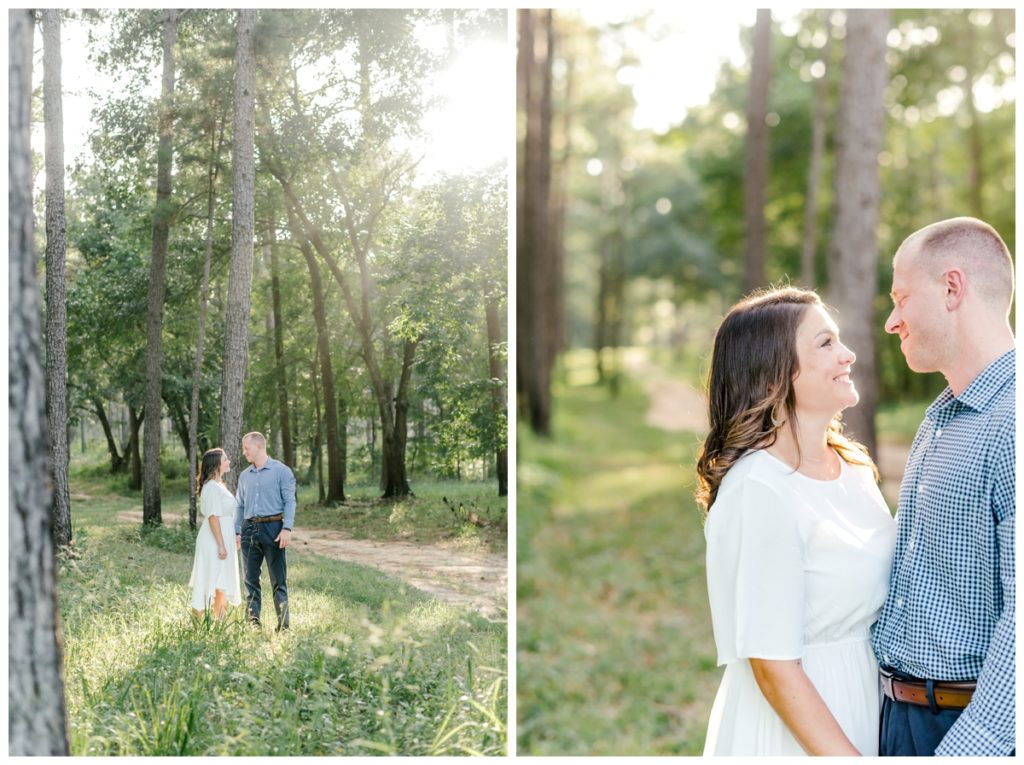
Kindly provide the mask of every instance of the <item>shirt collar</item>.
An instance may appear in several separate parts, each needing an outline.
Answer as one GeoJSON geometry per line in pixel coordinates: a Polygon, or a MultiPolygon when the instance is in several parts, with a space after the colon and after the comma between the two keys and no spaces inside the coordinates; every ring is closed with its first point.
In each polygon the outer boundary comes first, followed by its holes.
{"type": "Polygon", "coordinates": [[[251,464],[247,471],[248,472],[256,473],[260,470],[266,469],[270,467],[272,462],[274,462],[273,458],[268,457],[267,461],[265,462],[263,467],[258,469],[256,468],[255,464],[251,464]]]}
{"type": "Polygon", "coordinates": [[[1015,371],[1015,349],[1011,349],[999,357],[983,370],[959,396],[954,396],[951,390],[948,386],[926,410],[926,415],[934,420],[934,415],[954,402],[978,411],[983,410],[997,393],[1013,378],[1015,371]]]}

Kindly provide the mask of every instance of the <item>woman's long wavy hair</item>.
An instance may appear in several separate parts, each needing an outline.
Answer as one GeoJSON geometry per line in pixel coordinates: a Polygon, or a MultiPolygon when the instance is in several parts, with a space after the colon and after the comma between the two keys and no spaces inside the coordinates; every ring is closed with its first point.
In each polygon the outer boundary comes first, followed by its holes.
{"type": "MultiPolygon", "coordinates": [[[[696,499],[705,516],[715,502],[720,484],[730,468],[748,449],[770,447],[777,439],[779,428],[787,421],[796,424],[796,403],[792,384],[799,370],[795,339],[797,330],[809,307],[823,304],[816,292],[790,287],[753,292],[731,308],[716,333],[708,384],[709,421],[710,429],[698,456],[696,499]]],[[[838,413],[828,426],[827,441],[847,463],[872,466],[877,481],[878,473],[864,446],[844,435],[841,418],[838,413]]]]}
{"type": "Polygon", "coordinates": [[[211,448],[203,454],[199,471],[196,480],[196,495],[200,493],[204,484],[216,475],[219,469],[224,451],[222,448],[211,448]]]}

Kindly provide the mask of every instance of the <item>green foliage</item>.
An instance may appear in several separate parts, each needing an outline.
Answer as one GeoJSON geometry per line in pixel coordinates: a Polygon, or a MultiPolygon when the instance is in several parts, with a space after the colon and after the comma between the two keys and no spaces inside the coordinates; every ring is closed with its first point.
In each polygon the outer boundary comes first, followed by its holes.
{"type": "MultiPolygon", "coordinates": [[[[711,311],[740,297],[744,250],[745,113],[750,71],[751,29],[738,27],[747,55],[743,62],[724,61],[707,104],[690,107],[683,122],[662,135],[632,128],[633,94],[621,69],[631,63],[633,40],[665,34],[642,13],[600,29],[586,24],[578,12],[558,12],[555,121],[555,171],[560,171],[557,147],[565,138],[559,111],[567,111],[572,152],[567,162],[566,291],[567,333],[570,347],[590,346],[594,323],[597,263],[604,251],[622,249],[629,278],[669,283],[669,298],[660,290],[645,291],[680,305],[706,300],[711,311]],[[587,167],[592,160],[601,160],[601,173],[591,176],[587,167]]],[[[896,346],[884,336],[883,321],[890,308],[891,256],[905,236],[929,222],[959,215],[975,215],[993,224],[1013,249],[1015,184],[1011,169],[1015,164],[1013,95],[1004,87],[1014,77],[1013,12],[1009,10],[913,10],[894,11],[887,55],[890,76],[885,95],[886,135],[878,166],[883,193],[878,234],[880,295],[863,319],[875,326],[881,399],[917,400],[938,392],[941,382],[909,372],[896,346]]],[[[804,11],[777,15],[772,38],[772,67],[769,96],[770,154],[766,207],[767,279],[799,282],[813,116],[818,97],[817,77],[826,76],[826,144],[820,186],[814,286],[827,296],[829,235],[837,191],[832,186],[845,31],[844,11],[804,11]]],[[[623,344],[648,343],[650,305],[633,292],[623,344]]]]}
{"type": "Polygon", "coordinates": [[[134,506],[130,501],[99,495],[92,483],[75,487],[76,552],[61,561],[59,581],[72,752],[77,755],[354,755],[386,752],[407,755],[506,754],[505,626],[431,599],[373,570],[308,554],[290,556],[289,579],[293,612],[291,632],[281,634],[253,629],[241,621],[238,607],[223,624],[206,619],[194,624],[189,615],[187,584],[192,552],[149,544],[153,537],[126,536],[115,515],[134,506]]]}
{"type": "MultiPolygon", "coordinates": [[[[403,340],[421,340],[410,396],[415,436],[409,441],[413,479],[479,474],[506,437],[504,416],[492,412],[483,311],[484,296],[504,296],[507,265],[504,164],[465,177],[416,178],[414,152],[425,152],[420,122],[431,104],[427,85],[460,47],[479,39],[505,39],[507,13],[490,10],[430,10],[313,9],[261,11],[257,31],[260,164],[256,176],[256,251],[249,333],[250,351],[245,396],[246,428],[269,433],[273,444],[280,429],[278,366],[271,323],[269,228],[274,223],[280,285],[284,375],[300,478],[311,472],[322,389],[314,393],[316,344],[309,273],[287,224],[282,191],[268,164],[276,156],[360,301],[364,287],[353,253],[355,244],[369,249],[366,297],[373,306],[372,333],[385,379],[397,380],[403,340]],[[453,49],[427,45],[427,39],[451,22],[453,49]]],[[[179,432],[188,430],[211,171],[215,171],[211,269],[198,424],[200,452],[217,442],[227,256],[230,249],[231,171],[230,158],[236,11],[192,8],[179,13],[174,104],[174,193],[166,209],[156,211],[153,185],[156,163],[161,11],[120,10],[88,12],[92,58],[119,87],[94,101],[90,160],[78,162],[69,189],[69,376],[73,409],[89,415],[95,397],[112,410],[124,402],[139,408],[144,387],[145,289],[154,216],[171,216],[163,347],[162,398],[179,432]]],[[[337,396],[346,404],[349,429],[349,475],[353,480],[374,483],[380,468],[380,437],[362,439],[379,415],[355,328],[338,285],[321,262],[337,396]]]]}

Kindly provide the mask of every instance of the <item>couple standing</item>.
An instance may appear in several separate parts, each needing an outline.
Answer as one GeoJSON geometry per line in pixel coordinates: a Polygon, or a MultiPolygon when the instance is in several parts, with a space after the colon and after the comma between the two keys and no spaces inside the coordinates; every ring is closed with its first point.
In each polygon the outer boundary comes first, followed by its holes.
{"type": "Polygon", "coordinates": [[[257,431],[245,435],[242,440],[243,454],[251,466],[239,474],[237,496],[232,495],[222,479],[232,468],[228,455],[220,448],[209,449],[203,456],[197,484],[203,521],[197,536],[194,563],[191,579],[193,615],[199,619],[209,607],[218,620],[225,619],[227,606],[241,603],[236,550],[242,551],[248,620],[258,625],[260,621],[262,591],[260,581],[262,565],[266,561],[272,589],[278,631],[289,628],[289,614],[285,549],[289,545],[296,507],[295,477],[289,467],[267,455],[267,439],[257,431]],[[226,543],[223,526],[232,517],[236,544],[226,543]]]}
{"type": "Polygon", "coordinates": [[[1003,240],[989,225],[972,218],[956,218],[927,226],[904,240],[893,260],[892,310],[884,329],[900,336],[902,352],[914,372],[942,372],[949,385],[929,407],[911,447],[894,522],[877,485],[878,473],[865,448],[843,435],[839,413],[860,398],[849,375],[856,355],[840,342],[838,329],[815,292],[781,288],[751,296],[730,310],[716,336],[710,375],[710,431],[698,460],[698,499],[706,511],[708,589],[719,664],[727,665],[711,714],[704,754],[1009,755],[1015,747],[1015,369],[1014,337],[1007,321],[1013,292],[1013,264],[1003,240]]]}

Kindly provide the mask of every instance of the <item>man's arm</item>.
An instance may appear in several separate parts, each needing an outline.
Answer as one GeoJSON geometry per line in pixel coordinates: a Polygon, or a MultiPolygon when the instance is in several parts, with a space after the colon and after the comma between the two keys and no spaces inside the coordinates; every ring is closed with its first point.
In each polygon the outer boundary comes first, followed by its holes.
{"type": "Polygon", "coordinates": [[[1004,451],[1003,458],[997,468],[997,490],[995,494],[993,511],[999,521],[996,531],[1003,609],[996,624],[972,700],[945,736],[935,752],[937,756],[960,755],[1007,756],[1015,749],[1015,481],[1013,437],[1009,449],[1004,451]]]}
{"type": "Polygon", "coordinates": [[[296,507],[296,480],[291,469],[282,463],[282,468],[283,474],[280,481],[281,497],[284,506],[283,515],[283,528],[290,531],[293,527],[296,507]]]}
{"type": "Polygon", "coordinates": [[[235,518],[234,522],[235,532],[236,536],[240,536],[242,523],[244,516],[244,484],[240,473],[237,484],[235,518]]]}

